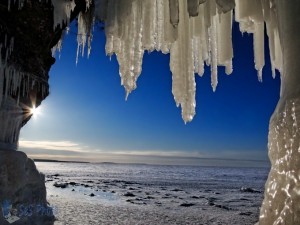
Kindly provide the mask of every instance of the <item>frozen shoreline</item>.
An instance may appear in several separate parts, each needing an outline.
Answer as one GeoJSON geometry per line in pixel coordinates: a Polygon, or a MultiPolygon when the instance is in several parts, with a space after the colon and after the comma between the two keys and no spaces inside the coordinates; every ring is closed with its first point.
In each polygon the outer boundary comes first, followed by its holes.
{"type": "MultiPolygon", "coordinates": [[[[75,165],[56,164],[56,170],[41,169],[46,175],[46,184],[49,203],[55,208],[57,220],[54,225],[71,224],[142,224],[208,224],[253,225],[258,221],[259,211],[263,196],[263,179],[264,173],[253,178],[255,170],[235,169],[231,171],[226,169],[218,179],[217,174],[209,181],[206,177],[201,180],[196,180],[197,176],[193,177],[185,177],[182,181],[175,179],[164,179],[157,173],[149,175],[144,180],[137,175],[125,176],[117,178],[116,171],[124,169],[111,165],[114,174],[109,174],[108,170],[101,176],[90,168],[91,174],[67,172],[67,168],[75,165]],[[244,174],[245,178],[240,183],[232,177],[240,174],[244,174]],[[64,168],[59,169],[59,165],[64,168]],[[53,186],[56,182],[57,187],[53,186]]],[[[136,167],[134,171],[139,173],[156,168],[142,168],[136,167]]],[[[180,168],[173,172],[179,175],[184,171],[189,174],[188,168],[180,168]]],[[[166,173],[165,168],[159,168],[160,173],[168,174],[171,170],[166,173]]],[[[169,174],[170,178],[175,175],[169,174]]],[[[80,165],[83,167],[91,165],[80,165]]]]}

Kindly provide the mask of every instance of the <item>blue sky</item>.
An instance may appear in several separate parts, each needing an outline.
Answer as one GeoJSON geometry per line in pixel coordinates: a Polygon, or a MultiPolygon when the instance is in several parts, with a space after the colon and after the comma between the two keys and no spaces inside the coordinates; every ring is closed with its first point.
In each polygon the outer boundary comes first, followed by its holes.
{"type": "Polygon", "coordinates": [[[62,51],[50,72],[50,95],[42,104],[40,108],[40,114],[34,116],[28,124],[21,130],[20,148],[34,158],[45,158],[71,160],[128,162],[170,164],[190,164],[195,165],[220,164],[220,159],[235,159],[236,164],[246,165],[244,160],[263,160],[259,165],[266,164],[267,156],[267,143],[268,123],[279,97],[280,78],[278,74],[274,80],[271,75],[269,56],[266,54],[266,65],[263,71],[263,83],[258,82],[256,72],[254,68],[252,35],[241,34],[236,23],[233,28],[233,44],[234,48],[233,73],[229,76],[225,75],[223,68],[219,68],[219,83],[215,94],[212,90],[210,83],[210,70],[208,66],[203,77],[196,76],[197,87],[196,102],[196,115],[192,122],[185,125],[181,117],[181,110],[176,107],[171,91],[171,83],[172,79],[169,67],[169,56],[157,52],[145,53],[142,73],[138,81],[138,87],[125,102],[125,91],[121,85],[117,62],[114,55],[111,59],[107,57],[104,50],[105,40],[104,32],[95,30],[90,58],[80,58],[76,66],[76,30],[74,25],[71,33],[65,37],[62,51]],[[205,161],[200,158],[211,158],[205,161]]]}

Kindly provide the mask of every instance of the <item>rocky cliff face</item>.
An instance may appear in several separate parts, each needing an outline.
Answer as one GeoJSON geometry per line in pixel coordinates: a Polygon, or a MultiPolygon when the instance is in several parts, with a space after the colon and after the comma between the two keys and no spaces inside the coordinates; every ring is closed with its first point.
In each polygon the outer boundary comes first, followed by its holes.
{"type": "MultiPolygon", "coordinates": [[[[51,1],[45,0],[46,1],[26,0],[21,9],[18,5],[24,1],[12,1],[8,7],[9,1],[1,1],[0,4],[0,225],[8,224],[13,221],[15,225],[34,224],[41,224],[45,225],[54,223],[54,217],[51,211],[47,204],[46,195],[45,180],[44,175],[37,170],[33,161],[27,157],[25,153],[16,151],[20,129],[31,118],[30,108],[40,105],[41,103],[49,94],[48,75],[50,68],[55,61],[52,56],[51,49],[60,39],[62,32],[66,25],[65,24],[54,29],[53,8],[51,1]]],[[[75,19],[80,11],[85,10],[85,0],[77,0],[75,8],[71,16],[71,20],[75,19]]]]}
{"type": "Polygon", "coordinates": [[[43,174],[39,173],[33,161],[27,157],[25,153],[17,151],[0,151],[0,218],[0,225],[9,224],[8,221],[17,218],[17,220],[12,224],[18,225],[31,224],[29,225],[40,224],[47,225],[53,224],[54,216],[51,209],[47,204],[46,197],[45,178],[43,174]]]}

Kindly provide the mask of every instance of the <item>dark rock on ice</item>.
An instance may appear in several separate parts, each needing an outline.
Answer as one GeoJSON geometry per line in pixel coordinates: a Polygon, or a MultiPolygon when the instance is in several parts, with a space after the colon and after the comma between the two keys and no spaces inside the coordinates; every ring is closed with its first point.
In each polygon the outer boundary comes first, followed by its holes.
{"type": "Polygon", "coordinates": [[[66,188],[68,185],[68,183],[58,183],[56,182],[52,185],[58,188],[66,188]]]}
{"type": "Polygon", "coordinates": [[[241,187],[240,191],[244,192],[253,193],[261,193],[261,191],[257,190],[247,187],[241,187]]]}
{"type": "Polygon", "coordinates": [[[130,192],[128,192],[123,195],[126,197],[134,197],[136,196],[132,193],[130,192]]]}
{"type": "Polygon", "coordinates": [[[175,192],[184,191],[180,189],[179,189],[175,188],[177,189],[170,190],[175,192]]]}
{"type": "Polygon", "coordinates": [[[197,196],[191,196],[191,198],[195,199],[199,199],[199,197],[197,196]]]}
{"type": "Polygon", "coordinates": [[[250,201],[250,199],[244,198],[240,198],[240,200],[245,201],[250,201]]]}
{"type": "Polygon", "coordinates": [[[183,203],[181,204],[180,205],[180,206],[185,207],[190,207],[196,205],[193,203],[183,203]]]}
{"type": "Polygon", "coordinates": [[[134,201],[132,199],[129,199],[125,201],[133,204],[134,204],[134,201]]]}
{"type": "Polygon", "coordinates": [[[94,197],[95,195],[96,194],[92,193],[88,196],[94,197]]]}
{"type": "Polygon", "coordinates": [[[239,215],[243,215],[248,216],[252,215],[252,212],[240,212],[239,215]]]}

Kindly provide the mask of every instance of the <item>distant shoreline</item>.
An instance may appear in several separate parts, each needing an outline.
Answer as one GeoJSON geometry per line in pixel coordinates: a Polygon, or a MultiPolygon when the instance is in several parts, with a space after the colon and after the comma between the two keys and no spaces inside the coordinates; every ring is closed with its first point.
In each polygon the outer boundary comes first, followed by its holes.
{"type": "Polygon", "coordinates": [[[59,160],[45,159],[33,159],[34,162],[56,162],[71,163],[89,163],[91,162],[77,161],[67,161],[59,160]]]}
{"type": "MultiPolygon", "coordinates": [[[[246,166],[228,165],[188,165],[178,164],[180,165],[172,164],[161,164],[141,163],[130,163],[110,162],[97,162],[77,161],[68,161],[64,160],[44,159],[33,159],[35,163],[36,162],[47,162],[66,163],[83,163],[94,164],[98,164],[117,165],[115,164],[124,165],[145,165],[152,166],[150,165],[157,166],[188,166],[195,167],[193,166],[199,167],[197,166],[204,167],[223,167],[242,168],[270,168],[270,166],[266,164],[267,165],[262,166],[258,166],[252,165],[254,166],[250,166],[244,165],[246,166]]],[[[262,162],[266,162],[268,161],[260,160],[240,160],[243,161],[251,161],[262,162]]],[[[216,159],[208,158],[208,160],[223,160],[221,159],[216,159]]],[[[226,161],[231,159],[222,159],[225,161],[226,161]]],[[[238,160],[234,160],[234,159],[231,161],[240,161],[238,160]]]]}

